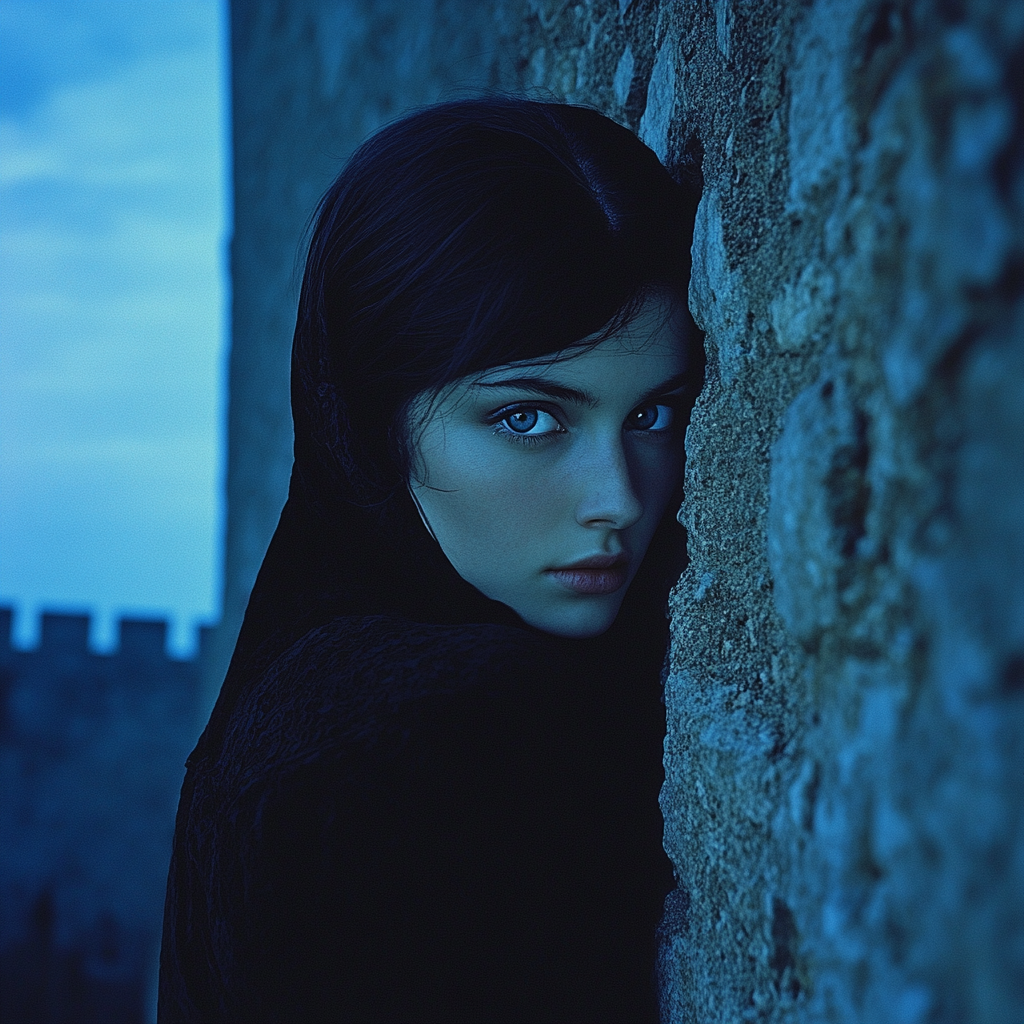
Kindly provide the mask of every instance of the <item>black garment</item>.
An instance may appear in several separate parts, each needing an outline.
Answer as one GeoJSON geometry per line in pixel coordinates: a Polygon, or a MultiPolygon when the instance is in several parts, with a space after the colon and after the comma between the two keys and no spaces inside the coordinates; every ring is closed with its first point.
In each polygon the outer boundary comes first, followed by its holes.
{"type": "Polygon", "coordinates": [[[664,611],[668,582],[678,575],[681,532],[671,508],[612,628],[594,640],[566,640],[541,633],[461,579],[424,528],[404,486],[369,506],[343,397],[320,382],[315,334],[300,314],[292,373],[297,452],[289,498],[252,594],[231,666],[207,728],[190,758],[179,806],[166,899],[158,1019],[167,1022],[266,1021],[656,1021],[655,936],[662,900],[673,885],[658,806],[664,721],[659,674],[668,634],[664,611]]]}
{"type": "Polygon", "coordinates": [[[186,785],[169,888],[161,978],[161,1019],[200,1021],[640,1021],[657,1019],[653,986],[654,938],[662,899],[672,883],[660,847],[658,697],[651,684],[631,689],[584,677],[527,632],[496,625],[438,627],[385,617],[349,617],[310,632],[251,687],[233,715],[217,758],[186,785]]]}

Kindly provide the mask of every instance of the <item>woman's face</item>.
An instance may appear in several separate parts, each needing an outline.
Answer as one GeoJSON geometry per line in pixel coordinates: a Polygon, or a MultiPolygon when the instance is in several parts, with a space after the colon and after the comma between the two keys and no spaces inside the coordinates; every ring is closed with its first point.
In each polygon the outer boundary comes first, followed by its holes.
{"type": "MultiPolygon", "coordinates": [[[[656,293],[628,327],[591,349],[551,365],[523,362],[502,365],[461,380],[444,393],[423,425],[415,430],[410,488],[426,523],[457,572],[483,594],[510,607],[526,622],[553,635],[593,637],[611,626],[678,481],[683,463],[683,420],[693,391],[687,386],[688,348],[681,306],[666,293],[656,293]]],[[[417,425],[426,400],[421,395],[411,410],[410,422],[417,425]]]]}

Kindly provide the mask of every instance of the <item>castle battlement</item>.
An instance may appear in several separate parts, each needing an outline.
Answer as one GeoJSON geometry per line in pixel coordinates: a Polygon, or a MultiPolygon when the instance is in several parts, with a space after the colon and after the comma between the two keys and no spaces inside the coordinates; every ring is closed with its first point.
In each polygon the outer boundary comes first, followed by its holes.
{"type": "Polygon", "coordinates": [[[0,606],[0,654],[23,658],[60,656],[66,658],[122,659],[155,663],[163,661],[177,665],[202,661],[209,645],[214,626],[199,626],[198,652],[189,659],[174,658],[167,654],[168,621],[160,618],[122,617],[118,619],[118,643],[110,654],[96,653],[89,645],[92,616],[86,613],[43,611],[40,618],[40,639],[37,647],[27,650],[18,650],[13,647],[13,609],[9,606],[0,606]]]}
{"type": "Polygon", "coordinates": [[[88,651],[88,641],[91,617],[86,614],[77,614],[45,612],[41,615],[40,641],[39,649],[47,652],[58,651],[68,653],[80,651],[88,651]]]}
{"type": "MultiPolygon", "coordinates": [[[[44,958],[46,964],[100,964],[101,985],[140,985],[146,955],[157,946],[171,832],[186,757],[202,730],[204,714],[199,702],[202,660],[210,629],[201,630],[199,653],[187,660],[167,656],[168,622],[157,618],[120,618],[115,652],[98,654],[88,646],[92,615],[48,611],[41,615],[39,644],[28,651],[12,646],[13,609],[0,606],[0,787],[5,803],[4,863],[0,884],[0,970],[7,984],[21,964],[44,958]]],[[[106,1016],[52,1016],[45,1019],[142,1019],[137,1015],[111,1011],[106,1016]]],[[[4,1019],[30,1019],[3,1006],[4,1019]]]]}

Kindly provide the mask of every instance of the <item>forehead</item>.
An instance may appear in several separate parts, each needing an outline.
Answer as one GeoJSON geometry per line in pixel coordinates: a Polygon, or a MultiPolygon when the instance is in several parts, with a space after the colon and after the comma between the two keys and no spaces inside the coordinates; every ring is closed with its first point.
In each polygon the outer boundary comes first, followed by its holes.
{"type": "Polygon", "coordinates": [[[640,398],[659,389],[672,378],[678,378],[678,385],[693,383],[687,379],[695,364],[685,302],[666,291],[654,291],[635,318],[622,330],[593,346],[575,346],[543,358],[497,365],[458,380],[437,391],[421,393],[411,402],[405,423],[425,427],[431,422],[441,423],[453,415],[496,400],[498,395],[511,389],[536,394],[538,389],[510,383],[508,388],[501,388],[501,381],[516,381],[524,378],[549,383],[553,390],[544,392],[593,406],[631,405],[640,398]]]}
{"type": "Polygon", "coordinates": [[[671,375],[687,369],[691,357],[685,308],[681,300],[665,292],[657,292],[646,301],[638,315],[624,327],[598,344],[586,347],[586,337],[581,344],[540,359],[509,363],[490,368],[460,383],[467,387],[476,382],[487,383],[522,375],[556,379],[603,377],[609,374],[636,379],[638,375],[646,377],[650,375],[671,375]]]}

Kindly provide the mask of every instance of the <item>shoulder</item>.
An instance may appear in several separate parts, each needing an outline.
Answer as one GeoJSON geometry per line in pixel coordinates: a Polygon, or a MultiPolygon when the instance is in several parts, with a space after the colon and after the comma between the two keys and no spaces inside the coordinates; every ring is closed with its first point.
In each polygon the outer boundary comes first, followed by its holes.
{"type": "Polygon", "coordinates": [[[440,706],[492,698],[538,678],[565,671],[557,646],[532,631],[494,624],[441,625],[418,623],[390,616],[343,617],[308,632],[246,687],[232,712],[218,757],[216,773],[222,777],[273,770],[329,759],[365,756],[395,742],[395,729],[405,735],[440,706]]]}
{"type": "Polygon", "coordinates": [[[347,696],[352,693],[352,685],[393,699],[406,699],[439,689],[447,691],[469,684],[478,676],[542,656],[549,646],[542,635],[528,630],[493,624],[440,625],[420,623],[389,616],[346,616],[311,631],[284,653],[269,669],[267,683],[283,678],[335,690],[341,684],[347,696]]]}

